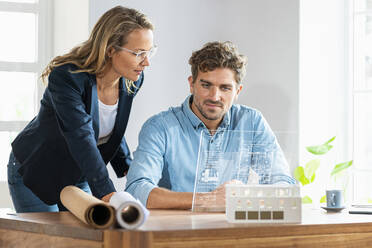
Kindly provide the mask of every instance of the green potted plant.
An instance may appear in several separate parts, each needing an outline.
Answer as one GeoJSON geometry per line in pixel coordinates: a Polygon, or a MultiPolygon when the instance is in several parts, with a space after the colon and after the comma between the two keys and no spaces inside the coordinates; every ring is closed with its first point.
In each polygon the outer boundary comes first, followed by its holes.
{"type": "MultiPolygon", "coordinates": [[[[295,179],[303,186],[308,185],[313,183],[316,177],[316,172],[321,164],[321,160],[317,157],[324,155],[330,151],[333,147],[332,143],[336,137],[334,136],[323,144],[315,146],[309,146],[305,149],[310,153],[315,156],[315,158],[306,163],[305,166],[299,166],[295,168],[294,175],[295,179]]],[[[335,184],[345,178],[346,169],[352,166],[353,160],[348,161],[336,164],[330,174],[331,179],[335,184]]],[[[302,204],[308,204],[313,203],[313,199],[309,195],[305,195],[302,199],[302,204]]],[[[347,184],[342,182],[342,189],[345,194],[347,184]]],[[[320,199],[320,203],[325,203],[326,199],[324,194],[320,199]]]]}

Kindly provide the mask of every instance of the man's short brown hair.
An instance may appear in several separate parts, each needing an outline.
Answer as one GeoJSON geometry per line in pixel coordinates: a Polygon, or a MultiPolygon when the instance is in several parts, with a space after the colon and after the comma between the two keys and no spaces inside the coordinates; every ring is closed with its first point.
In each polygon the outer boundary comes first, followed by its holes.
{"type": "Polygon", "coordinates": [[[204,72],[212,71],[218,68],[227,68],[232,70],[235,74],[235,79],[237,83],[241,83],[241,81],[244,77],[246,72],[245,67],[247,60],[246,56],[239,54],[237,48],[233,43],[228,41],[224,42],[219,42],[210,42],[205,44],[202,49],[193,52],[189,60],[191,67],[193,82],[195,82],[199,71],[204,72]]]}

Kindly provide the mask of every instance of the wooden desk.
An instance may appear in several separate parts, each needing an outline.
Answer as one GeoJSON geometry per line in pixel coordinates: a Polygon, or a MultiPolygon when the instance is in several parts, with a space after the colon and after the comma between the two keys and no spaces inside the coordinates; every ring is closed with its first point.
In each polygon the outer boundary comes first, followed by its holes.
{"type": "Polygon", "coordinates": [[[229,224],[226,220],[224,214],[203,213],[194,213],[187,211],[152,211],[148,221],[139,230],[131,231],[120,229],[98,230],[92,229],[78,220],[68,212],[56,213],[35,213],[11,215],[0,211],[0,247],[56,247],[60,248],[73,247],[101,247],[106,248],[129,247],[133,248],[140,247],[172,247],[176,248],[183,247],[291,247],[372,247],[372,215],[351,215],[345,210],[340,213],[327,214],[321,209],[304,209],[303,214],[303,220],[301,224],[229,224]]]}

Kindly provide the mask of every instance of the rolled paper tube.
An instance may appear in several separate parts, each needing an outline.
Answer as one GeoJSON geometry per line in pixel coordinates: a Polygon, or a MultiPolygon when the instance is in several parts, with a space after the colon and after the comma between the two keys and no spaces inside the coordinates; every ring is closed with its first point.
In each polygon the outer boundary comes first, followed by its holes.
{"type": "Polygon", "coordinates": [[[115,225],[115,211],[113,207],[106,203],[85,192],[79,188],[74,186],[67,186],[60,192],[60,198],[63,205],[73,214],[79,219],[85,223],[95,228],[103,229],[115,225]]]}
{"type": "Polygon", "coordinates": [[[132,195],[127,192],[117,192],[113,194],[110,200],[110,204],[116,209],[116,219],[118,224],[122,227],[126,229],[135,229],[141,226],[147,219],[149,215],[149,211],[142,205],[140,201],[136,200],[132,195]]]}

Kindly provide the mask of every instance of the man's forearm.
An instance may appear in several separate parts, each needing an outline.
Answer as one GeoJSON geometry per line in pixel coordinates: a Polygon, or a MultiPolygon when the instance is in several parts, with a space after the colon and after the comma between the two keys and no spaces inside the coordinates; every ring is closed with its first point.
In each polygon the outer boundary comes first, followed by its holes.
{"type": "Polygon", "coordinates": [[[154,188],[149,194],[147,202],[146,207],[150,209],[191,209],[192,205],[192,203],[193,193],[189,192],[176,192],[163,188],[154,188]]]}

